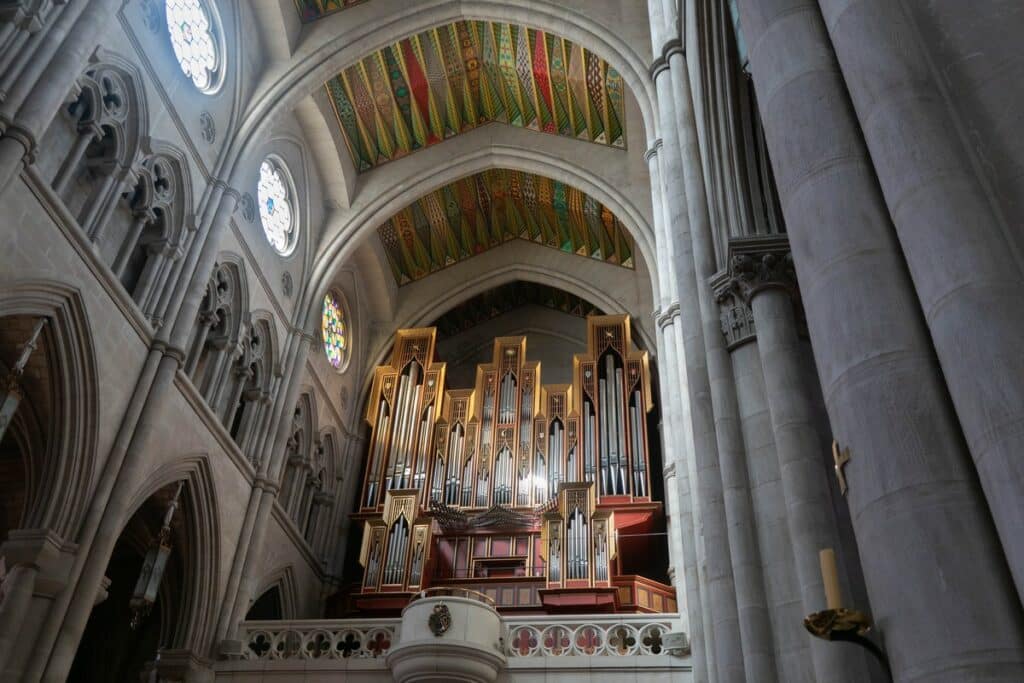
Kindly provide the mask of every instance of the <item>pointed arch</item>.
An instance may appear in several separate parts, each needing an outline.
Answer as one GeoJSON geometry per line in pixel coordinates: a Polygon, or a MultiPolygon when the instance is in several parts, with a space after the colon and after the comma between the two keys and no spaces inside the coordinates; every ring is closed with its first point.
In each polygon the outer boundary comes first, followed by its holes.
{"type": "Polygon", "coordinates": [[[17,281],[0,288],[0,318],[11,316],[46,317],[49,322],[43,333],[48,356],[52,419],[49,425],[43,452],[36,464],[32,487],[28,492],[22,526],[26,528],[49,528],[68,540],[74,537],[83,519],[94,474],[98,426],[99,387],[93,336],[82,296],[78,290],[60,282],[49,280],[17,281]]]}
{"type": "Polygon", "coordinates": [[[185,536],[189,547],[185,567],[185,580],[179,622],[176,626],[171,642],[173,647],[204,655],[213,645],[216,611],[210,608],[216,604],[221,590],[219,583],[222,533],[219,508],[211,465],[206,453],[185,456],[162,466],[148,476],[138,489],[121,522],[122,528],[148,498],[165,486],[181,480],[186,482],[182,504],[185,536]]]}

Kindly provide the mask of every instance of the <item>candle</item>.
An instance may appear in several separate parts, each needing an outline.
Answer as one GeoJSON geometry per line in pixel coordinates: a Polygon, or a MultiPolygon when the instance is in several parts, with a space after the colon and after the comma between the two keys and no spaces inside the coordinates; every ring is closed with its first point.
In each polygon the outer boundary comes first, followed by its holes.
{"type": "Polygon", "coordinates": [[[822,576],[828,609],[832,610],[841,608],[841,594],[836,559],[835,553],[833,549],[829,548],[820,551],[819,556],[822,576]]]}

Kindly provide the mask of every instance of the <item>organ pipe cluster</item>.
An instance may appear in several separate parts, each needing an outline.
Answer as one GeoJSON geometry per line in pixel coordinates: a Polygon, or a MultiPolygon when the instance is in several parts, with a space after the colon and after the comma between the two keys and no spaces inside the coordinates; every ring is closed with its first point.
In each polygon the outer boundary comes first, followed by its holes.
{"type": "Polygon", "coordinates": [[[647,425],[647,414],[652,408],[648,356],[632,345],[629,316],[593,316],[588,319],[588,353],[573,356],[573,383],[542,386],[540,362],[526,360],[526,337],[502,337],[495,339],[493,361],[478,366],[474,388],[445,388],[445,364],[434,359],[437,331],[433,328],[399,330],[390,362],[376,369],[365,417],[373,428],[359,510],[355,516],[366,524],[360,560],[364,569],[363,591],[419,589],[426,586],[432,538],[441,533],[429,510],[432,502],[473,515],[496,507],[535,512],[536,526],[524,531],[537,539],[538,561],[549,584],[557,586],[609,581],[613,572],[615,507],[651,502],[647,425]]]}

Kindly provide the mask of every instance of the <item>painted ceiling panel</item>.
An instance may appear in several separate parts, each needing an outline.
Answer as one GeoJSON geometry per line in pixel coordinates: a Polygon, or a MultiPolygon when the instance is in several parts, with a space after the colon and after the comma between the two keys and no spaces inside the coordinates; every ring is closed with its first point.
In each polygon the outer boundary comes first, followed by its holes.
{"type": "Polygon", "coordinates": [[[345,141],[358,171],[365,171],[476,127],[493,121],[624,149],[624,86],[621,76],[603,60],[582,47],[545,32],[512,24],[481,21],[458,21],[419,33],[371,54],[325,83],[345,141]]]}
{"type": "Polygon", "coordinates": [[[318,19],[338,11],[366,1],[367,0],[294,0],[302,22],[308,22],[318,19]]]}
{"type": "Polygon", "coordinates": [[[634,266],[634,244],[626,229],[610,209],[581,191],[558,181],[520,171],[492,169],[464,178],[426,195],[393,216],[377,230],[398,285],[406,284],[513,239],[523,239],[571,253],[630,268],[634,266]]]}
{"type": "Polygon", "coordinates": [[[582,298],[559,289],[542,284],[516,281],[495,288],[471,298],[445,313],[432,324],[438,329],[439,338],[446,338],[456,335],[482,323],[521,307],[532,304],[547,307],[567,314],[585,318],[590,315],[604,315],[603,311],[582,298]]]}

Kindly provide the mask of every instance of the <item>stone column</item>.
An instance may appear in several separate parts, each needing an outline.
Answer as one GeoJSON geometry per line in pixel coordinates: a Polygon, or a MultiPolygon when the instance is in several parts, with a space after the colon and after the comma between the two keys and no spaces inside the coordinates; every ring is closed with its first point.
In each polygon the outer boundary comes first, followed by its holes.
{"type": "Polygon", "coordinates": [[[735,306],[727,293],[720,301],[716,293],[716,302],[721,308],[718,330],[705,328],[708,345],[709,370],[719,445],[720,466],[728,526],[728,534],[736,591],[739,620],[747,677],[751,682],[766,683],[778,680],[769,609],[765,590],[764,577],[748,472],[737,389],[732,360],[726,342],[739,343],[750,340],[748,333],[753,333],[753,318],[746,306],[735,306]]]}
{"type": "MultiPolygon", "coordinates": [[[[66,678],[92,608],[92,599],[101,585],[106,567],[130,505],[144,465],[143,447],[151,433],[153,424],[164,411],[167,397],[177,372],[184,362],[183,349],[191,333],[206,286],[208,276],[193,279],[179,296],[184,298],[183,311],[189,322],[183,323],[180,314],[173,333],[163,327],[148,357],[114,444],[107,459],[79,537],[81,547],[69,572],[68,588],[57,595],[54,606],[49,610],[32,653],[25,678],[31,680],[61,681],[66,678]]],[[[233,190],[216,195],[217,206],[203,232],[202,256],[197,255],[198,265],[194,272],[210,273],[219,242],[239,197],[233,190]]],[[[103,6],[104,2],[96,1],[89,6],[103,6]]]]}
{"type": "Polygon", "coordinates": [[[739,0],[740,14],[799,279],[829,417],[837,439],[853,456],[845,471],[849,486],[848,498],[874,614],[884,638],[897,681],[956,680],[1020,681],[1024,656],[1024,626],[1020,606],[931,348],[924,322],[816,3],[812,0],[739,0]],[[964,630],[964,615],[970,615],[972,627],[964,630]]]}
{"type": "Polygon", "coordinates": [[[756,530],[766,599],[770,616],[778,679],[785,682],[814,680],[808,635],[799,625],[804,617],[792,552],[792,543],[786,519],[784,499],[771,419],[768,409],[760,358],[754,334],[753,316],[745,302],[736,300],[737,315],[730,314],[731,322],[742,322],[731,329],[735,331],[730,337],[731,357],[746,453],[746,463],[756,530]]]}
{"type": "MultiPolygon", "coordinates": [[[[830,548],[842,554],[842,545],[829,497],[827,453],[821,448],[811,390],[803,382],[807,360],[797,335],[793,299],[796,293],[796,281],[786,237],[778,237],[733,239],[730,244],[730,268],[733,283],[750,304],[758,336],[758,346],[765,383],[765,392],[775,441],[789,530],[804,613],[809,614],[826,608],[825,596],[819,561],[819,550],[830,548]]],[[[869,680],[863,651],[855,648],[838,648],[827,642],[814,640],[811,648],[817,680],[852,683],[869,680]]],[[[852,596],[851,582],[845,581],[845,596],[852,596]]]]}
{"type": "Polygon", "coordinates": [[[746,472],[743,468],[743,447],[731,364],[720,327],[719,309],[710,282],[716,270],[715,248],[705,187],[689,73],[685,54],[681,47],[667,50],[681,154],[698,302],[704,339],[711,405],[718,455],[701,475],[722,488],[707,491],[709,496],[723,496],[722,522],[729,522],[717,540],[705,529],[706,542],[728,543],[728,553],[709,554],[709,565],[714,559],[731,560],[727,578],[729,589],[734,591],[738,624],[737,641],[718,641],[719,661],[737,662],[735,649],[740,646],[743,657],[742,667],[721,671],[722,679],[747,677],[759,681],[773,680],[775,675],[768,617],[753,531],[746,472]],[[737,562],[747,572],[741,592],[735,577],[737,562]],[[740,619],[739,610],[741,601],[745,612],[740,619]],[[732,556],[735,551],[741,553],[741,558],[732,556]],[[748,653],[756,662],[748,662],[748,653]]]}
{"type": "MultiPolygon", "coordinates": [[[[687,391],[693,435],[691,486],[701,521],[707,593],[704,609],[706,625],[712,627],[706,634],[715,665],[709,667],[709,679],[722,681],[743,680],[744,675],[735,593],[727,534],[712,403],[691,234],[687,172],[679,135],[679,118],[675,104],[674,86],[669,69],[669,59],[681,54],[681,45],[676,41],[666,44],[666,54],[651,67],[657,91],[660,126],[664,143],[662,176],[663,202],[668,214],[667,230],[677,285],[685,367],[687,391]]],[[[699,174],[699,165],[690,172],[699,174]]]]}
{"type": "MultiPolygon", "coordinates": [[[[826,21],[911,273],[946,381],[1020,594],[1024,597],[1024,468],[1020,454],[1024,451],[1024,357],[1020,342],[1024,329],[1024,309],[1019,300],[1024,287],[1023,239],[1009,228],[974,161],[923,45],[924,40],[943,43],[960,39],[954,35],[920,35],[905,4],[879,0],[821,0],[826,21]],[[864,52],[873,56],[865,65],[864,52]]],[[[979,19],[999,38],[992,21],[1000,14],[993,5],[981,10],[968,4],[959,7],[918,9],[918,14],[947,24],[957,34],[979,19]]],[[[998,110],[1024,107],[1020,83],[1015,81],[1016,90],[998,94],[998,110]]],[[[1022,30],[1024,12],[1007,8],[1000,13],[1022,30]]],[[[998,77],[993,63],[981,68],[974,81],[998,77]]],[[[978,51],[962,58],[971,60],[986,53],[989,46],[977,43],[978,51]]],[[[976,134],[991,133],[989,120],[982,120],[976,134]]],[[[975,100],[974,89],[955,99],[975,100]]],[[[1015,71],[1020,74],[1024,65],[1018,54],[1015,71]]],[[[955,61],[947,68],[960,69],[955,61]]]]}
{"type": "Polygon", "coordinates": [[[291,421],[282,418],[296,405],[301,382],[301,371],[313,339],[312,334],[300,333],[289,352],[290,358],[286,390],[278,393],[277,418],[272,425],[275,437],[268,442],[269,449],[260,463],[268,483],[261,495],[250,497],[250,507],[256,511],[251,536],[243,541],[246,551],[236,558],[232,578],[238,577],[233,589],[226,592],[225,604],[232,606],[223,623],[218,626],[218,634],[223,633],[222,642],[219,646],[224,653],[238,653],[243,645],[237,641],[237,626],[247,612],[256,587],[256,573],[274,502],[277,496],[282,467],[287,452],[286,445],[291,434],[291,421]]]}
{"type": "Polygon", "coordinates": [[[689,488],[690,470],[687,464],[687,453],[692,454],[692,435],[686,424],[689,415],[683,406],[684,395],[671,389],[683,374],[678,360],[682,336],[678,329],[678,305],[676,294],[675,270],[667,235],[667,214],[663,201],[666,197],[662,180],[660,151],[664,146],[659,138],[646,153],[650,171],[658,261],[656,265],[660,305],[660,312],[656,320],[663,342],[659,362],[663,367],[662,395],[668,431],[666,442],[666,496],[676,532],[681,542],[681,564],[674,567],[677,589],[677,599],[686,605],[689,635],[692,650],[694,682],[707,682],[707,658],[696,546],[695,522],[689,488]]]}

